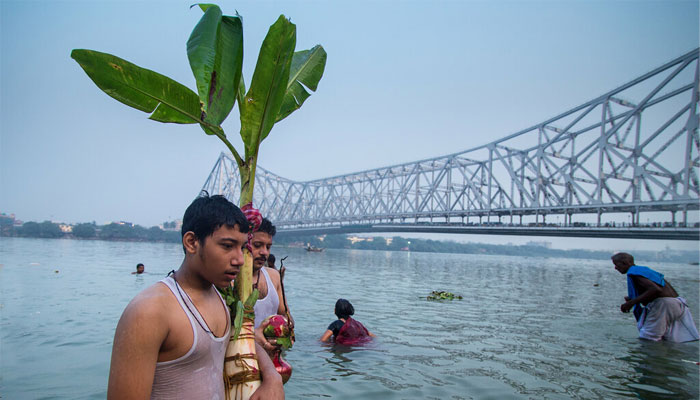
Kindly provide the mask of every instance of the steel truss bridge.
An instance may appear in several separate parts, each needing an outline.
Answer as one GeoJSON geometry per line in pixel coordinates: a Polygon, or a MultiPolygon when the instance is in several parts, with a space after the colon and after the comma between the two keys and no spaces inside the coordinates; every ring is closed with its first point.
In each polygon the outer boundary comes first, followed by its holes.
{"type": "MultiPolygon", "coordinates": [[[[253,203],[283,232],[333,233],[368,232],[422,232],[651,238],[699,240],[697,224],[688,220],[699,210],[700,141],[698,135],[699,50],[695,50],[588,102],[538,124],[487,144],[454,154],[343,175],[302,182],[281,177],[261,167],[257,168],[253,203]],[[653,223],[639,223],[642,213],[653,218],[653,223]]],[[[221,194],[238,204],[240,180],[235,160],[222,152],[202,189],[212,194],[221,194]]]]}

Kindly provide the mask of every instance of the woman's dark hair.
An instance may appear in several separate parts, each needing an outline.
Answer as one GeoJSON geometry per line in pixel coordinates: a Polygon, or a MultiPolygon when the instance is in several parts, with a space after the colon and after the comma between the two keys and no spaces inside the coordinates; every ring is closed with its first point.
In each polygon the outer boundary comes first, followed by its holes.
{"type": "Polygon", "coordinates": [[[276,262],[276,256],[275,258],[274,254],[269,254],[267,260],[269,265],[270,262],[274,267],[275,260],[276,262]]]}
{"type": "Polygon", "coordinates": [[[338,299],[335,305],[335,315],[340,319],[346,319],[354,314],[354,308],[348,300],[340,298],[342,299],[338,299]]]}
{"type": "Polygon", "coordinates": [[[233,228],[237,224],[241,233],[247,233],[249,229],[249,223],[242,211],[236,206],[223,196],[219,195],[210,196],[205,190],[201,195],[194,200],[186,210],[183,219],[181,234],[184,238],[185,233],[192,231],[200,243],[204,244],[207,237],[213,234],[213,232],[223,225],[233,228]]]}

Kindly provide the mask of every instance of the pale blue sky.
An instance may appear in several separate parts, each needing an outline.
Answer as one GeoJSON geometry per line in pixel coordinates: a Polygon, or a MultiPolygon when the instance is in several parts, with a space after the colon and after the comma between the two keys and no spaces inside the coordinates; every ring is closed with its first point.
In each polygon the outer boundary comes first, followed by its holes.
{"type": "MultiPolygon", "coordinates": [[[[326,69],[318,90],[301,109],[275,127],[261,147],[260,166],[293,180],[313,179],[436,156],[472,148],[523,129],[583,103],[699,46],[697,1],[432,1],[227,1],[218,3],[227,15],[237,11],[243,16],[245,40],[244,75],[249,83],[261,40],[281,12],[297,24],[297,50],[321,43],[329,54],[326,69]]],[[[0,210],[24,220],[52,220],[70,222],[125,220],[148,226],[179,217],[203,184],[224,145],[192,125],[180,126],[149,121],[146,114],[127,107],[102,93],[69,56],[72,48],[87,48],[108,52],[194,87],[184,43],[202,12],[188,7],[192,1],[0,1],[1,35],[0,210]]],[[[233,112],[223,126],[240,150],[238,116],[233,112]]]]}

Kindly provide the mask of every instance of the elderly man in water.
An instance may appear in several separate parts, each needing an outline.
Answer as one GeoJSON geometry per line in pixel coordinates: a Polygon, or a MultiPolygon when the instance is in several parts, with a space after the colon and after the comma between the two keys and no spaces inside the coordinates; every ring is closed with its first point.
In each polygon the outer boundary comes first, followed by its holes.
{"type": "Polygon", "coordinates": [[[647,267],[635,265],[633,256],[627,253],[622,252],[614,255],[611,258],[616,270],[622,274],[627,274],[628,294],[620,308],[623,313],[628,313],[632,308],[636,319],[640,338],[655,341],[665,340],[675,342],[685,342],[698,340],[699,336],[686,301],[679,295],[670,283],[664,279],[664,275],[647,267]]]}

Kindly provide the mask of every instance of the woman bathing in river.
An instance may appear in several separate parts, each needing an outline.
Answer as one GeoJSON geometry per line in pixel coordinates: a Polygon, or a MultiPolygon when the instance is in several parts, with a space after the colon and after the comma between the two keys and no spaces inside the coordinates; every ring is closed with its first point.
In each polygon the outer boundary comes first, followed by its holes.
{"type": "Polygon", "coordinates": [[[342,298],[337,300],[335,307],[335,314],[339,319],[330,324],[320,339],[321,341],[326,342],[333,337],[338,344],[351,345],[361,344],[371,340],[372,337],[377,337],[373,333],[369,332],[362,324],[351,317],[354,313],[354,308],[348,300],[342,298]]]}

